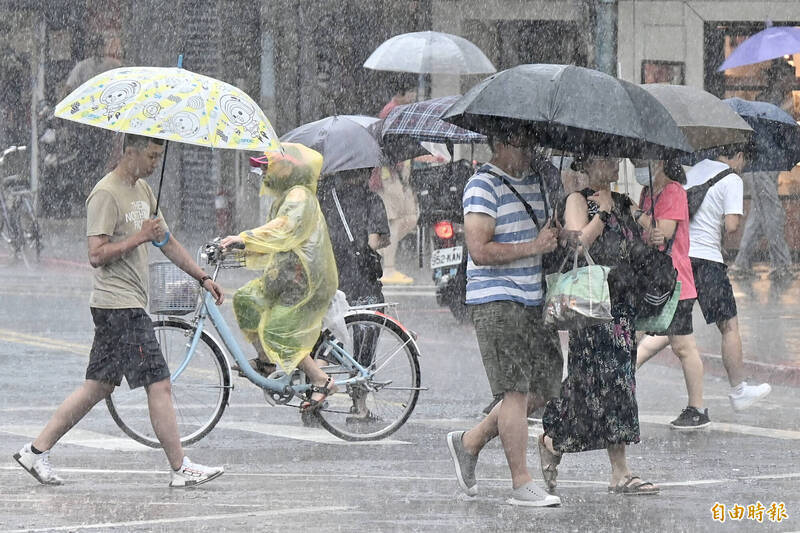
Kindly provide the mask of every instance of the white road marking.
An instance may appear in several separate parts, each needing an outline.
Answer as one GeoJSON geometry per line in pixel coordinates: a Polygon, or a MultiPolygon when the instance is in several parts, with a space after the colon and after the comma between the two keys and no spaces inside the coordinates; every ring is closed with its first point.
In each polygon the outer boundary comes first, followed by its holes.
{"type": "MultiPolygon", "coordinates": [[[[357,473],[349,474],[344,472],[338,473],[278,472],[237,472],[225,471],[225,477],[250,477],[308,479],[342,479],[362,480],[366,479],[396,481],[431,481],[452,482],[455,478],[451,475],[438,476],[422,475],[384,475],[357,473]]],[[[745,480],[775,480],[800,478],[800,472],[750,476],[738,476],[720,479],[707,479],[664,482],[658,482],[658,486],[697,486],[738,482],[745,480]]],[[[154,475],[161,476],[165,475],[165,470],[104,469],[80,468],[59,468],[58,472],[88,474],[101,474],[111,476],[116,476],[128,474],[137,476],[146,475],[154,475]]],[[[608,485],[608,481],[558,479],[559,484],[568,484],[581,486],[608,485]]],[[[481,482],[505,486],[508,482],[508,478],[481,478],[481,482]]],[[[20,467],[16,466],[0,466],[0,472],[20,472],[20,467]]],[[[7,501],[1,497],[0,501],[7,501]]]]}
{"type": "Polygon", "coordinates": [[[410,442],[388,439],[384,439],[376,441],[358,442],[345,441],[331,434],[323,429],[260,423],[244,421],[238,422],[230,422],[226,421],[218,423],[218,427],[223,427],[229,429],[239,430],[279,437],[327,444],[346,445],[410,445],[410,442]]]}
{"type": "Polygon", "coordinates": [[[435,297],[436,295],[434,291],[402,291],[388,290],[384,289],[383,292],[384,296],[410,296],[421,297],[419,296],[435,297]]]}
{"type": "MultiPolygon", "coordinates": [[[[800,440],[800,431],[796,431],[761,427],[711,421],[708,431],[719,431],[754,436],[788,440],[800,440]]],[[[471,427],[477,424],[478,418],[468,419],[459,418],[449,419],[434,419],[412,418],[410,423],[430,425],[448,428],[471,427]]],[[[669,422],[675,417],[664,415],[652,415],[639,413],[640,422],[665,426],[669,426],[669,422]]],[[[529,435],[536,438],[541,433],[541,423],[529,427],[529,435]]]]}
{"type": "Polygon", "coordinates": [[[126,528],[190,522],[233,519],[247,517],[267,517],[309,513],[340,513],[355,510],[355,507],[334,506],[324,507],[312,506],[305,507],[262,511],[247,511],[239,513],[234,513],[210,515],[195,515],[183,517],[119,522],[111,522],[92,524],[81,524],[65,526],[11,530],[3,530],[3,533],[43,532],[52,531],[73,531],[118,528],[126,528]]]}
{"type": "MultiPolygon", "coordinates": [[[[720,431],[755,436],[779,439],[794,440],[800,440],[800,431],[796,431],[759,427],[713,421],[707,429],[713,431],[720,431]]],[[[639,418],[640,422],[662,425],[669,425],[669,422],[675,417],[662,415],[649,415],[640,413],[639,418]]]]}
{"type": "MultiPolygon", "coordinates": [[[[157,451],[161,451],[143,445],[127,437],[115,437],[91,431],[73,428],[59,442],[65,444],[69,444],[82,446],[99,449],[118,451],[139,452],[148,450],[157,451]]],[[[4,425],[0,427],[0,432],[9,433],[33,439],[41,432],[41,426],[11,425],[4,425]]]]}

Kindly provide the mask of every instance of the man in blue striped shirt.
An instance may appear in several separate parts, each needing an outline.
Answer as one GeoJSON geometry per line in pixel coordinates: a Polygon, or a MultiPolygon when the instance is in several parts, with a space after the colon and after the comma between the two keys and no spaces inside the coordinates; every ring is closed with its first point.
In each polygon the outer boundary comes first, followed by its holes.
{"type": "Polygon", "coordinates": [[[448,433],[447,441],[460,486],[469,495],[477,495],[475,472],[478,453],[494,437],[500,435],[512,478],[512,492],[508,502],[515,505],[536,506],[555,506],[561,503],[557,496],[547,494],[533,481],[526,464],[528,434],[527,415],[550,398],[558,395],[563,361],[557,331],[543,322],[542,312],[544,294],[542,281],[541,256],[557,247],[558,231],[548,220],[539,231],[512,187],[529,204],[540,221],[545,219],[545,199],[539,174],[530,175],[536,149],[519,136],[513,135],[507,138],[491,140],[493,156],[490,162],[479,169],[466,186],[463,198],[466,241],[469,253],[466,303],[472,305],[472,317],[484,365],[493,395],[503,394],[503,398],[482,422],[470,430],[448,433]]]}

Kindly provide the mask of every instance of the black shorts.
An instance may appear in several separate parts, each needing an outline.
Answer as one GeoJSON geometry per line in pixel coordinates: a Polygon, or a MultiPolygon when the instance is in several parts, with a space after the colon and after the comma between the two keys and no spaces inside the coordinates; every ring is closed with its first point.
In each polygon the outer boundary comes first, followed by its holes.
{"type": "Polygon", "coordinates": [[[732,287],[727,274],[727,264],[690,257],[694,276],[697,293],[697,300],[707,324],[717,323],[737,317],[737,309],[732,287]]]}
{"type": "Polygon", "coordinates": [[[693,333],[692,320],[692,312],[695,299],[693,298],[679,301],[677,306],[671,323],[667,330],[663,334],[668,336],[689,335],[693,333]]]}
{"type": "Polygon", "coordinates": [[[140,308],[113,309],[90,308],[95,326],[95,334],[85,377],[87,379],[109,383],[119,386],[124,375],[128,384],[131,389],[152,384],[170,378],[170,372],[156,339],[153,324],[145,310],[140,308]]]}

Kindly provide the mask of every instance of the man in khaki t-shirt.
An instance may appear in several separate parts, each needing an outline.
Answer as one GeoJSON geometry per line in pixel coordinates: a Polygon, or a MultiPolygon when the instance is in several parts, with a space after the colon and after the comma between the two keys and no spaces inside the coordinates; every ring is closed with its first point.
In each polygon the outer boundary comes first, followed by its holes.
{"type": "Polygon", "coordinates": [[[48,459],[49,449],[98,402],[110,395],[125,377],[130,388],[145,386],[153,427],[172,467],[170,487],[184,487],[208,482],[223,473],[222,467],[209,467],[194,463],[184,456],[171,397],[170,372],[155,336],[153,325],[145,309],[148,297],[148,242],[168,240],[161,250],[174,264],[199,281],[202,287],[210,292],[219,306],[223,300],[223,291],[196,263],[183,247],[168,231],[161,217],[151,218],[157,203],[149,185],[141,179],[152,173],[164,151],[163,141],[128,134],[124,140],[123,155],[118,165],[96,185],[87,200],[87,227],[89,262],[95,268],[90,307],[96,330],[84,383],[61,404],[37,438],[14,455],[16,461],[42,484],[58,485],[63,481],[53,472],[48,459]]]}
{"type": "MultiPolygon", "coordinates": [[[[142,228],[143,222],[150,219],[150,215],[155,209],[156,200],[151,188],[145,181],[139,180],[132,186],[112,171],[98,182],[87,199],[87,237],[107,236],[110,243],[121,242],[139,232],[142,228]]],[[[102,265],[94,270],[93,289],[89,305],[93,308],[113,309],[128,308],[145,308],[147,304],[148,270],[148,250],[146,246],[138,246],[115,261],[102,265]]],[[[161,230],[167,233],[168,229],[159,212],[161,230]]]]}

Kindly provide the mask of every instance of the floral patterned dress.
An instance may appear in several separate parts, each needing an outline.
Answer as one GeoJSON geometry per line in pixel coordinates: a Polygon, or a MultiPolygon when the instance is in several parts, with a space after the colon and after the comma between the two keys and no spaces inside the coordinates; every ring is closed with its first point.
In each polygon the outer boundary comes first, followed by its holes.
{"type": "MultiPolygon", "coordinates": [[[[543,419],[544,433],[553,439],[554,448],[561,453],[604,449],[613,444],[627,444],[639,442],[640,429],[635,391],[636,387],[634,374],[636,357],[634,319],[634,292],[631,286],[633,274],[625,259],[628,244],[637,238],[635,223],[629,215],[630,199],[613,192],[615,207],[601,235],[588,250],[595,263],[614,267],[609,275],[613,320],[599,325],[569,332],[568,378],[562,383],[560,397],[550,400],[545,409],[543,419]]],[[[587,197],[595,192],[585,188],[581,193],[587,198],[590,220],[597,214],[598,206],[587,197]]]]}

